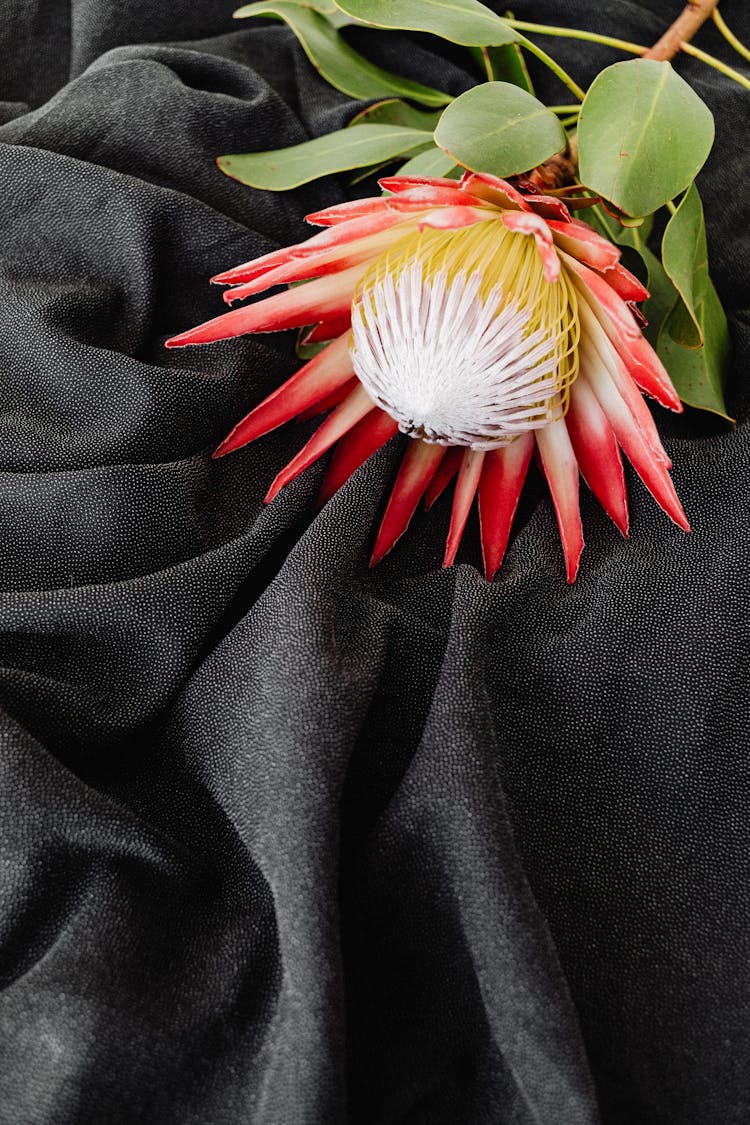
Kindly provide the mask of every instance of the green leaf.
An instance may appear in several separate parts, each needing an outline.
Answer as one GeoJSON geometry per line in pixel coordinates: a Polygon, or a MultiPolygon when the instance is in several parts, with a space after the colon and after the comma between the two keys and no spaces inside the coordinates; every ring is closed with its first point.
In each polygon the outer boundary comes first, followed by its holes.
{"type": "Polygon", "coordinates": [[[427,112],[419,110],[398,99],[388,99],[376,103],[359,112],[349,123],[349,127],[366,123],[371,124],[379,124],[400,125],[423,130],[431,136],[441,116],[441,112],[427,112]]]}
{"type": "Polygon", "coordinates": [[[637,59],[612,65],[601,72],[588,90],[580,113],[578,129],[580,178],[584,184],[633,217],[651,213],[688,187],[708,156],[714,137],[713,117],[707,106],[668,63],[647,59],[637,59]]]}
{"type": "Polygon", "coordinates": [[[352,48],[326,18],[318,12],[293,0],[273,0],[269,3],[259,2],[240,7],[234,14],[234,18],[263,17],[281,19],[291,28],[312,64],[328,83],[353,98],[377,98],[392,95],[407,97],[427,105],[440,106],[451,100],[449,95],[385,71],[371,63],[352,48]]]}
{"type": "Polygon", "coordinates": [[[686,193],[668,223],[662,240],[662,259],[664,267],[680,297],[670,315],[668,325],[669,334],[675,341],[691,348],[701,347],[703,343],[702,331],[695,309],[705,298],[709,279],[706,235],[702,204],[697,189],[693,183],[686,193]]]}
{"type": "Polygon", "coordinates": [[[449,177],[453,174],[463,172],[463,168],[457,168],[454,160],[439,148],[432,146],[431,147],[409,159],[398,171],[397,175],[407,175],[437,177],[449,177]]]}
{"type": "Polygon", "coordinates": [[[337,8],[363,23],[383,28],[427,32],[465,46],[482,46],[507,44],[518,40],[518,34],[477,0],[335,0],[337,8]]]}
{"type": "Polygon", "coordinates": [[[709,279],[696,313],[705,342],[702,348],[688,349],[670,336],[671,310],[683,302],[659,260],[645,243],[653,223],[653,216],[648,215],[640,228],[624,228],[597,206],[588,213],[588,221],[602,233],[628,250],[637,253],[645,265],[647,274],[645,282],[652,296],[641,306],[649,322],[644,333],[661,358],[671,377],[681,399],[689,405],[714,412],[728,419],[723,396],[723,377],[729,354],[729,337],[726,319],[713,286],[709,279]]]}
{"type": "Polygon", "coordinates": [[[469,49],[483,75],[490,81],[504,81],[520,87],[533,95],[534,89],[520,46],[516,43],[501,46],[493,47],[470,47],[469,49]]]}
{"type": "Polygon", "coordinates": [[[355,25],[360,21],[352,19],[338,9],[332,0],[290,0],[288,1],[314,10],[325,16],[328,21],[336,28],[355,25]]]}
{"type": "Polygon", "coordinates": [[[298,332],[295,347],[295,353],[298,358],[306,362],[313,358],[328,346],[329,341],[325,341],[316,343],[303,343],[304,338],[315,325],[311,325],[301,328],[298,332]]]}
{"type": "Polygon", "coordinates": [[[258,153],[225,155],[217,158],[218,167],[229,176],[252,187],[276,191],[288,190],[326,175],[379,163],[425,146],[425,131],[405,127],[385,125],[361,125],[353,129],[347,128],[287,148],[258,153]]]}
{"type": "MultiPolygon", "coordinates": [[[[403,158],[395,157],[364,168],[360,170],[348,180],[349,186],[354,186],[371,177],[376,177],[381,173],[389,171],[393,174],[397,174],[395,169],[392,167],[394,163],[403,158]]],[[[413,150],[416,155],[429,150],[432,147],[428,140],[426,144],[413,150]]]]}
{"type": "Polygon", "coordinates": [[[727,413],[723,391],[724,377],[730,353],[730,342],[727,320],[712,281],[708,279],[703,297],[694,310],[704,345],[699,348],[685,348],[675,341],[669,333],[669,317],[665,322],[659,335],[657,351],[667,369],[681,399],[689,405],[718,414],[728,420],[734,421],[727,413]]]}
{"type": "Polygon", "coordinates": [[[492,82],[477,86],[458,97],[444,112],[435,132],[435,142],[456,162],[473,171],[483,171],[504,177],[528,171],[567,146],[566,136],[556,116],[534,97],[518,87],[505,82],[492,82]]]}

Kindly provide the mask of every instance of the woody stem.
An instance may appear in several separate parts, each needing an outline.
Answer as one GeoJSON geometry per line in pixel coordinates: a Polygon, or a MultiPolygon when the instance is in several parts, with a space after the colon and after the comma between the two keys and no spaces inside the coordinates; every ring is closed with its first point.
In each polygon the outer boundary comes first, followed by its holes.
{"type": "Polygon", "coordinates": [[[718,0],[690,0],[682,12],[657,42],[648,50],[644,53],[643,57],[660,61],[671,60],[682,48],[684,44],[690,41],[704,23],[711,18],[718,4],[718,0]]]}

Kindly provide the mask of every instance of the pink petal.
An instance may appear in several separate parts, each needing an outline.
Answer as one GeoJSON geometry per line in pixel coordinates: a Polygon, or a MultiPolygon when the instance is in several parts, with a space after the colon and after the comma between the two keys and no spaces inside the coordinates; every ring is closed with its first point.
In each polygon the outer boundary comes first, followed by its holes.
{"type": "Polygon", "coordinates": [[[654,454],[667,468],[671,468],[671,462],[662,444],[655,421],[643,397],[620,355],[586,300],[582,298],[579,301],[579,314],[584,335],[582,350],[590,354],[611,379],[640,429],[644,438],[654,454]]]}
{"type": "Polygon", "coordinates": [[[534,448],[534,438],[532,433],[528,432],[521,435],[509,444],[488,453],[485,459],[479,486],[479,509],[484,567],[487,580],[491,581],[501,566],[504,557],[511,528],[534,448]]]}
{"type": "Polygon", "coordinates": [[[304,325],[345,314],[351,303],[354,288],[366,267],[361,265],[329,277],[320,278],[215,318],[166,341],[167,348],[207,343],[251,333],[271,332],[304,325]]]}
{"type": "Polygon", "coordinates": [[[301,344],[308,344],[321,343],[335,338],[348,331],[351,325],[351,309],[349,306],[344,313],[331,319],[324,320],[310,328],[301,338],[301,344]]]}
{"type": "Polygon", "coordinates": [[[618,263],[602,271],[603,280],[625,301],[638,303],[646,300],[651,296],[649,292],[634,275],[619,263],[618,263]]]}
{"type": "Polygon", "coordinates": [[[382,178],[378,182],[383,190],[393,192],[400,201],[408,199],[414,202],[421,201],[428,207],[459,204],[468,205],[481,203],[480,199],[471,195],[457,181],[415,177],[396,177],[382,178]]]}
{"type": "Polygon", "coordinates": [[[324,229],[303,242],[285,247],[211,277],[211,282],[219,284],[231,284],[244,283],[281,266],[294,259],[303,259],[387,229],[403,221],[402,215],[392,212],[384,212],[351,220],[347,225],[343,223],[332,229],[324,229]]]}
{"type": "Polygon", "coordinates": [[[650,447],[628,408],[604,369],[590,362],[588,356],[583,352],[580,378],[586,379],[597,398],[611,426],[620,445],[636,471],[659,505],[674,522],[686,531],[690,530],[688,521],[676,493],[667,469],[650,447]]]}
{"type": "Polygon", "coordinates": [[[374,567],[392,548],[405,531],[423,494],[445,453],[445,446],[425,443],[417,439],[410,438],[378,532],[369,567],[374,567]]]}
{"type": "Polygon", "coordinates": [[[425,492],[424,497],[425,508],[428,510],[432,507],[448,485],[458,472],[460,468],[463,454],[463,448],[457,446],[447,448],[446,454],[440,463],[425,492]]]}
{"type": "Polygon", "coordinates": [[[237,449],[280,426],[322,399],[331,392],[343,386],[353,377],[354,373],[349,353],[348,336],[341,336],[299,370],[238,423],[213,454],[215,459],[237,449]]]}
{"type": "Polygon", "coordinates": [[[555,244],[576,258],[595,269],[602,270],[612,268],[619,262],[620,250],[584,223],[575,220],[563,223],[548,219],[548,226],[552,230],[555,244]]]}
{"type": "Polygon", "coordinates": [[[398,432],[398,425],[388,414],[376,407],[351,429],[337,444],[326,471],[318,497],[318,504],[321,508],[369,457],[398,432]]]}
{"type": "Polygon", "coordinates": [[[326,419],[302,449],[275,478],[264,500],[266,504],[270,503],[282,488],[298,476],[325,452],[369,412],[374,409],[374,404],[360,384],[326,419]]]}
{"type": "Polygon", "coordinates": [[[373,218],[379,214],[384,213],[397,216],[402,219],[404,215],[429,210],[435,205],[431,201],[428,189],[417,188],[403,192],[395,196],[379,197],[348,201],[319,211],[306,216],[306,221],[314,225],[329,227],[358,219],[367,216],[373,218]]]}
{"type": "Polygon", "coordinates": [[[591,388],[584,379],[577,379],[571,388],[569,409],[566,418],[567,429],[580,471],[589,487],[624,536],[628,535],[628,508],[624,472],[618,444],[613,431],[591,388]]]}
{"type": "Polygon", "coordinates": [[[318,402],[299,413],[296,417],[296,421],[301,422],[306,421],[321,414],[325,413],[339,405],[358,385],[358,379],[354,376],[340,387],[335,389],[318,402]]]}
{"type": "Polygon", "coordinates": [[[559,199],[545,195],[537,194],[528,194],[524,197],[528,205],[535,213],[548,220],[557,220],[564,223],[572,221],[571,213],[566,203],[559,199]]]}
{"type": "Polygon", "coordinates": [[[437,190],[450,189],[455,191],[461,189],[458,181],[442,178],[419,176],[406,176],[397,175],[382,178],[378,181],[379,185],[383,190],[395,193],[401,193],[416,188],[433,188],[437,190]]]}
{"type": "Polygon", "coordinates": [[[604,278],[564,252],[560,251],[566,263],[585,286],[583,290],[585,298],[625,363],[637,385],[664,406],[678,412],[682,411],[683,407],[667,373],[657,356],[646,340],[629,307],[607,282],[604,278]]]}
{"type": "Polygon", "coordinates": [[[475,196],[503,209],[530,211],[530,207],[525,196],[509,183],[497,177],[487,173],[474,173],[466,172],[459,183],[461,187],[475,196]]]}
{"type": "Polygon", "coordinates": [[[446,568],[453,565],[479,482],[485,457],[484,451],[466,449],[463,453],[461,467],[456,485],[450,525],[443,564],[446,568]]]}
{"type": "Polygon", "coordinates": [[[548,223],[537,215],[529,213],[503,212],[502,221],[508,229],[527,235],[533,235],[544,266],[544,277],[550,284],[558,279],[560,271],[560,263],[548,223]]]}
{"type": "Polygon", "coordinates": [[[663,406],[677,413],[683,412],[684,408],[667,372],[654,350],[644,336],[642,335],[634,339],[615,341],[615,345],[633,379],[640,388],[663,406]]]}
{"type": "Polygon", "coordinates": [[[549,485],[556,513],[566,564],[566,572],[568,584],[575,581],[584,544],[579,505],[579,468],[564,419],[559,419],[536,431],[536,439],[544,472],[549,485]]]}
{"type": "Polygon", "coordinates": [[[293,258],[285,263],[245,283],[227,290],[222,296],[227,303],[246,298],[273,286],[329,275],[372,260],[402,238],[406,233],[415,228],[413,223],[400,223],[387,229],[318,253],[293,258]]]}

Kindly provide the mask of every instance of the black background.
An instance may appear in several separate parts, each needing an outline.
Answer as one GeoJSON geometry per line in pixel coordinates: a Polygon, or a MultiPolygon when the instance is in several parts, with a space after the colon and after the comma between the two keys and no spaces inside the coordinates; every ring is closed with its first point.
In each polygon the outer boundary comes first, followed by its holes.
{"type": "MultiPolygon", "coordinates": [[[[659,416],[693,534],[678,532],[631,473],[632,539],[624,542],[585,489],[582,502],[587,545],[578,582],[568,589],[551,503],[539,480],[529,482],[505,568],[492,586],[479,575],[477,533],[468,534],[455,569],[438,568],[450,510],[447,496],[374,573],[365,564],[402,438],[380,451],[316,517],[312,504],[323,466],[313,468],[264,509],[261,496],[315,424],[291,425],[219,463],[208,454],[233,423],[295,367],[290,337],[276,335],[166,353],[163,339],[222,310],[210,274],[308,234],[303,214],[345,196],[345,181],[327,180],[282,196],[253,192],[217,173],[214,155],[288,145],[346,124],[353,105],[320,81],[283,25],[233,22],[225,0],[6,0],[0,6],[0,289],[0,546],[3,592],[0,598],[0,1121],[5,1125],[334,1125],[339,1122],[427,1125],[729,1125],[750,1120],[750,768],[748,764],[748,160],[750,94],[690,59],[677,64],[717,114],[717,145],[701,178],[714,278],[730,314],[735,353],[729,400],[738,427],[690,411],[682,418],[659,416]]],[[[359,32],[351,38],[380,63],[457,94],[472,83],[462,51],[434,39],[359,32]]],[[[680,5],[517,2],[515,14],[654,42],[680,5]]],[[[544,40],[583,84],[618,54],[596,46],[544,40]]],[[[748,40],[750,16],[738,0],[724,0],[724,17],[748,40]]],[[[737,63],[711,29],[699,41],[737,63]]],[[[534,67],[541,92],[570,100],[534,67]]]]}

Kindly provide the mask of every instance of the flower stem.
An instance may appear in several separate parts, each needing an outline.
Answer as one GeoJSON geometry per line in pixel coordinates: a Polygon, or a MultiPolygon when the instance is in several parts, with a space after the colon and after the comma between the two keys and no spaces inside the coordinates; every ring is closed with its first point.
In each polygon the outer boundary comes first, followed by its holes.
{"type": "MultiPolygon", "coordinates": [[[[644,57],[666,59],[662,47],[658,56],[652,54],[667,38],[666,34],[652,49],[632,42],[578,29],[555,27],[546,25],[529,23],[512,19],[506,19],[506,23],[520,31],[530,31],[544,36],[568,38],[593,42],[644,57]]],[[[746,89],[750,89],[750,80],[738,71],[706,52],[685,41],[675,46],[674,37],[670,35],[669,42],[674,48],[674,53],[681,51],[700,60],[705,64],[720,72],[746,89]]],[[[522,45],[529,47],[529,41],[522,37],[522,45]]],[[[704,15],[701,24],[709,16],[704,15]]]]}
{"type": "Polygon", "coordinates": [[[721,34],[734,49],[746,60],[750,62],[750,50],[735,36],[727,25],[717,7],[712,14],[713,22],[721,34]]]}
{"type": "Polygon", "coordinates": [[[553,72],[558,78],[573,94],[579,101],[583,101],[585,92],[555,60],[535,44],[523,36],[519,36],[518,42],[553,72]]]}
{"type": "Polygon", "coordinates": [[[558,27],[522,21],[507,17],[504,22],[515,29],[521,31],[525,31],[551,37],[558,37],[575,39],[598,43],[602,45],[609,46],[637,55],[641,55],[646,51],[646,47],[628,41],[578,29],[558,27]]]}
{"type": "Polygon", "coordinates": [[[739,72],[725,64],[718,59],[688,43],[682,45],[682,51],[696,58],[735,81],[746,89],[750,90],[750,80],[739,72]]]}
{"type": "Polygon", "coordinates": [[[546,107],[552,112],[559,115],[579,114],[580,110],[580,106],[577,104],[575,105],[566,105],[552,106],[546,107]]]}

